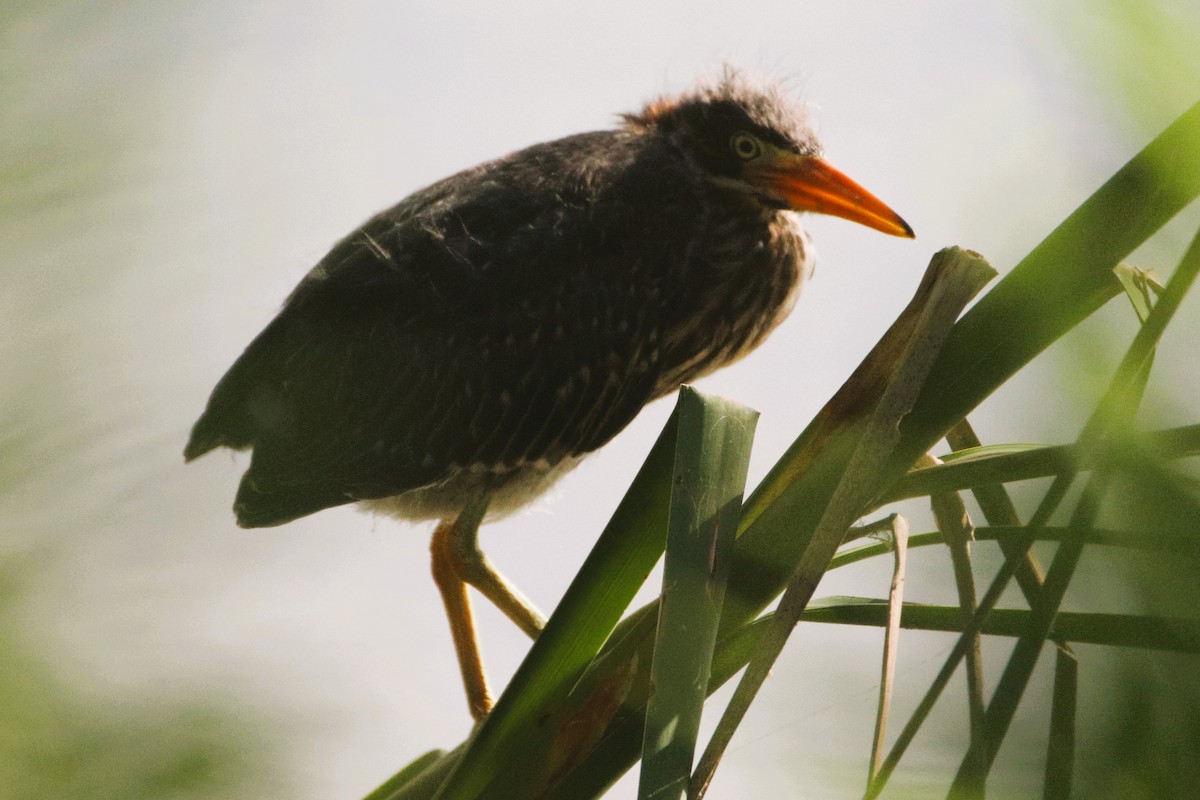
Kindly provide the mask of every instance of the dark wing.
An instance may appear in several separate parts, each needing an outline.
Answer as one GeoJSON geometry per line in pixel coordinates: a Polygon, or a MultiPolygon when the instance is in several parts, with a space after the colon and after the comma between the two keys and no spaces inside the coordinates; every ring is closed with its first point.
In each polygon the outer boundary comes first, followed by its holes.
{"type": "Polygon", "coordinates": [[[540,461],[551,463],[596,449],[623,428],[653,396],[660,369],[651,293],[629,283],[630,265],[610,264],[604,248],[587,239],[586,198],[541,198],[490,184],[482,197],[442,197],[444,210],[412,215],[403,205],[379,216],[337,246],[299,286],[276,319],[256,339],[217,386],[184,454],[190,459],[220,445],[254,449],[236,504],[240,525],[273,525],[352,500],[389,496],[444,480],[465,467],[507,468],[540,461]]]}

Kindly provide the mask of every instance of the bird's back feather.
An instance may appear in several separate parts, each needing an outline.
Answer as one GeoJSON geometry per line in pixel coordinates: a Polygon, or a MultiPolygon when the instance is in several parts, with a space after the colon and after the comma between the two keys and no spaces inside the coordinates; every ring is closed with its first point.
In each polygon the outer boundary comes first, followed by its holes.
{"type": "MultiPolygon", "coordinates": [[[[190,460],[220,445],[254,450],[235,505],[241,525],[275,525],[330,505],[394,495],[447,480],[466,468],[504,474],[526,464],[550,465],[600,446],[625,425],[654,394],[661,365],[652,304],[662,303],[652,273],[631,285],[629,255],[593,237],[595,204],[586,172],[559,170],[560,179],[531,194],[501,169],[485,170],[458,192],[439,185],[376,217],[336,246],[296,289],[274,321],[256,338],[216,387],[184,453],[190,460]]],[[[552,149],[540,155],[542,171],[559,155],[552,149]]]]}

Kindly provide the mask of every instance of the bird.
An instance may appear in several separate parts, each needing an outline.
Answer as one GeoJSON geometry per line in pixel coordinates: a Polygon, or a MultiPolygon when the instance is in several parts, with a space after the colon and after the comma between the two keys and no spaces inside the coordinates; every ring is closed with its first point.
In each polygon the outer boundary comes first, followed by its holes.
{"type": "Polygon", "coordinates": [[[479,523],[520,509],[623,429],[649,403],[750,353],[788,315],[813,264],[813,247],[797,218],[800,211],[840,217],[894,236],[913,238],[913,230],[892,209],[827,162],[805,112],[778,86],[729,69],[682,92],[660,96],[605,129],[540,143],[442,179],[372,217],[338,242],[300,281],[275,316],[217,383],[185,446],[187,462],[219,447],[252,451],[233,504],[239,526],[276,526],[343,503],[408,521],[436,520],[431,546],[432,572],[447,612],[471,715],[479,721],[492,706],[466,587],[472,585],[534,638],[546,619],[491,563],[477,545],[479,523]]]}

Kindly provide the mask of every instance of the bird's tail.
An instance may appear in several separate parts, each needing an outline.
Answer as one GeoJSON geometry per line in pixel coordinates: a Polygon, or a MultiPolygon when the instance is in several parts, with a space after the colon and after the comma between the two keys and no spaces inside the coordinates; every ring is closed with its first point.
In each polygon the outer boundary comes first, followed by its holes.
{"type": "Polygon", "coordinates": [[[249,441],[239,444],[231,440],[222,430],[222,426],[215,420],[215,416],[210,411],[206,411],[194,425],[183,453],[185,461],[189,462],[220,446],[229,446],[239,450],[250,445],[249,441]]]}
{"type": "Polygon", "coordinates": [[[242,478],[234,505],[238,526],[245,528],[271,527],[283,524],[323,509],[354,502],[355,498],[342,492],[308,485],[294,486],[264,490],[258,487],[251,470],[242,478]]]}

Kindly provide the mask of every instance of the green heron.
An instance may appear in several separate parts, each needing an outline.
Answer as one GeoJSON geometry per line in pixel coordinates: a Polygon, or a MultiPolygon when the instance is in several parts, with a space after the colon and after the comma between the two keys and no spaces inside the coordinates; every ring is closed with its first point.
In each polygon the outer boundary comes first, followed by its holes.
{"type": "Polygon", "coordinates": [[[821,159],[815,135],[776,89],[758,87],[730,72],[681,96],[657,99],[610,130],[585,133],[534,146],[445,178],[378,214],[340,241],[301,281],[275,317],[218,383],[185,448],[188,461],[220,446],[253,451],[233,505],[239,526],[273,526],[347,502],[408,520],[439,520],[432,539],[433,572],[447,611],[472,713],[478,719],[491,707],[465,586],[473,585],[533,637],[545,620],[490,564],[477,545],[478,523],[521,507],[625,427],[647,403],[748,354],[785,318],[812,263],[809,241],[790,212],[807,211],[843,217],[889,234],[912,237],[910,226],[879,200],[821,159]]]}

